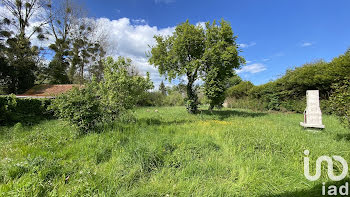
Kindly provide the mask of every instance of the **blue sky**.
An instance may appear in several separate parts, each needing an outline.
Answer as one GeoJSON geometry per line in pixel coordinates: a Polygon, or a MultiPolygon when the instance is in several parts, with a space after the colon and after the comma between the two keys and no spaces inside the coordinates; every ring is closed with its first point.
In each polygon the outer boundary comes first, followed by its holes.
{"type": "MultiPolygon", "coordinates": [[[[121,19],[129,20],[127,25],[139,34],[131,36],[131,38],[138,37],[138,40],[143,39],[142,29],[146,27],[158,33],[162,31],[168,34],[177,25],[187,19],[194,24],[222,18],[230,22],[235,33],[238,37],[237,41],[242,47],[243,52],[241,54],[247,61],[247,65],[240,70],[239,74],[243,79],[252,81],[256,85],[262,84],[279,77],[289,68],[300,66],[305,63],[321,59],[328,61],[346,51],[350,46],[350,0],[344,0],[259,0],[244,0],[239,1],[233,0],[211,0],[205,1],[193,0],[88,0],[83,2],[88,10],[90,17],[103,18],[121,23],[121,19]]],[[[119,44],[120,55],[130,55],[137,59],[143,59],[144,54],[137,51],[136,55],[135,49],[123,49],[129,44],[119,44]]],[[[117,23],[109,30],[120,33],[125,26],[121,27],[117,23]]],[[[140,65],[146,66],[146,61],[141,61],[140,65]]],[[[121,37],[116,44],[123,42],[121,37]]],[[[144,35],[151,36],[149,31],[144,35]]],[[[152,71],[149,67],[146,71],[152,71]]],[[[127,33],[122,35],[131,35],[127,33]]]]}

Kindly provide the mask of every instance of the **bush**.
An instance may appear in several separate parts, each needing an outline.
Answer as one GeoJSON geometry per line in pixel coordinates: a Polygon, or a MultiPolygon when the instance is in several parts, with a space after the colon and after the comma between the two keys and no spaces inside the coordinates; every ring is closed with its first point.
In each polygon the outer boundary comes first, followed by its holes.
{"type": "Polygon", "coordinates": [[[153,88],[153,84],[151,81],[148,72],[146,78],[134,74],[132,64],[130,59],[119,57],[117,61],[115,61],[110,56],[104,63],[104,80],[99,83],[98,90],[98,94],[100,98],[101,106],[100,104],[101,110],[105,115],[104,118],[105,121],[113,121],[117,119],[121,115],[128,110],[133,108],[137,103],[147,95],[147,91],[153,88]]]}
{"type": "Polygon", "coordinates": [[[350,83],[350,79],[347,79],[343,81],[343,82],[335,84],[333,87],[335,90],[333,94],[331,95],[330,100],[331,107],[334,114],[338,116],[342,123],[343,123],[348,127],[350,128],[350,83]]]}
{"type": "Polygon", "coordinates": [[[241,98],[248,96],[249,94],[250,89],[251,89],[255,86],[249,81],[241,81],[239,84],[231,87],[226,91],[226,95],[229,97],[238,99],[241,98]]]}
{"type": "Polygon", "coordinates": [[[227,107],[230,108],[250,109],[256,111],[265,111],[266,109],[267,104],[262,101],[263,100],[254,99],[247,97],[239,99],[233,98],[227,98],[225,102],[226,102],[227,107]]]}
{"type": "Polygon", "coordinates": [[[54,112],[56,117],[60,118],[69,122],[78,128],[82,132],[86,132],[90,130],[95,128],[97,124],[102,120],[97,94],[95,89],[90,84],[85,87],[80,89],[75,87],[75,88],[67,93],[61,95],[56,98],[52,103],[50,107],[54,112]]]}
{"type": "Polygon", "coordinates": [[[291,100],[283,101],[281,104],[280,109],[283,111],[290,111],[298,113],[303,113],[306,108],[306,99],[304,98],[300,100],[291,100]]]}
{"type": "Polygon", "coordinates": [[[148,92],[138,103],[139,106],[163,106],[165,101],[166,96],[159,91],[155,92],[148,92]]]}
{"type": "MultiPolygon", "coordinates": [[[[108,58],[104,63],[104,80],[96,83],[94,79],[91,83],[86,84],[84,88],[77,89],[77,88],[66,94],[64,94],[55,99],[50,109],[54,110],[56,116],[69,122],[78,128],[80,132],[85,133],[95,129],[100,124],[107,124],[122,118],[125,119],[125,114],[137,104],[146,94],[148,89],[151,89],[153,85],[150,80],[149,77],[145,78],[141,76],[135,75],[131,71],[131,60],[122,58],[120,58],[116,62],[112,58],[108,58]]],[[[127,119],[132,120],[129,116],[127,119]]]]}
{"type": "Polygon", "coordinates": [[[180,92],[176,91],[171,91],[173,92],[170,92],[168,96],[165,98],[164,103],[165,105],[170,106],[183,106],[185,105],[184,98],[180,92]]]}
{"type": "Polygon", "coordinates": [[[0,125],[4,125],[13,124],[19,122],[26,124],[32,124],[42,119],[52,118],[52,112],[46,109],[51,103],[51,99],[40,99],[22,98],[18,98],[14,95],[10,95],[8,96],[0,96],[0,125]]]}

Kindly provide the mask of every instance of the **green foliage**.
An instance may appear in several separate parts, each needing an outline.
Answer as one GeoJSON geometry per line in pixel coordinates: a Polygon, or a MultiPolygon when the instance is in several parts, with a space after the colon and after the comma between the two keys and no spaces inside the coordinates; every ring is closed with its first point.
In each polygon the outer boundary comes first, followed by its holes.
{"type": "Polygon", "coordinates": [[[3,76],[5,80],[3,80],[1,85],[6,87],[8,93],[22,93],[24,92],[33,86],[36,78],[35,74],[39,67],[36,64],[36,58],[38,57],[39,51],[37,47],[32,47],[30,41],[26,38],[22,36],[9,37],[6,42],[8,46],[6,49],[1,51],[6,56],[6,60],[7,64],[3,64],[2,67],[4,68],[1,72],[1,76],[3,76]]]}
{"type": "Polygon", "coordinates": [[[104,80],[99,83],[99,93],[102,110],[104,113],[108,114],[108,118],[112,120],[117,118],[121,114],[125,111],[131,109],[146,95],[148,90],[153,88],[153,84],[151,81],[148,72],[146,78],[137,75],[133,75],[131,71],[132,67],[131,60],[121,57],[119,57],[117,61],[114,61],[113,58],[107,58],[104,64],[104,80]]]}
{"type": "Polygon", "coordinates": [[[100,123],[105,123],[107,124],[120,119],[127,111],[131,109],[147,94],[147,90],[151,89],[153,85],[149,78],[149,73],[146,78],[137,75],[133,75],[129,72],[131,68],[131,60],[120,57],[116,62],[112,58],[108,58],[104,64],[104,80],[100,82],[93,81],[78,89],[77,88],[71,91],[56,98],[51,107],[56,116],[69,122],[78,128],[78,130],[84,133],[94,130],[98,125],[100,123]]]}
{"type": "Polygon", "coordinates": [[[197,107],[198,103],[194,88],[194,83],[198,78],[198,72],[202,65],[201,60],[205,50],[205,34],[202,27],[193,25],[187,21],[177,26],[173,35],[169,37],[155,36],[157,45],[152,48],[149,62],[157,67],[160,74],[166,75],[170,80],[184,75],[188,78],[187,89],[187,104],[189,113],[197,113],[197,107]]]}
{"type": "Polygon", "coordinates": [[[32,36],[37,35],[38,40],[43,40],[45,37],[45,33],[41,27],[44,22],[32,20],[33,16],[37,15],[42,6],[42,4],[37,1],[29,1],[17,0],[15,1],[1,1],[2,5],[5,11],[7,11],[8,15],[2,17],[0,24],[0,57],[5,59],[6,63],[0,62],[1,64],[0,84],[7,93],[23,93],[34,85],[39,70],[39,66],[37,63],[39,59],[39,55],[40,49],[36,46],[32,46],[31,42],[32,36]]]}
{"type": "Polygon", "coordinates": [[[163,95],[163,93],[159,91],[155,92],[149,92],[139,101],[138,105],[141,106],[183,106],[185,105],[184,98],[183,94],[179,91],[175,89],[177,89],[176,87],[173,89],[169,89],[168,92],[170,92],[166,95],[163,95]]]}
{"type": "MultiPolygon", "coordinates": [[[[295,100],[293,99],[281,102],[280,106],[280,110],[283,111],[287,111],[299,113],[303,113],[306,108],[306,98],[304,98],[300,100],[295,100]]],[[[326,108],[323,108],[321,109],[324,114],[330,114],[324,109],[326,108]]],[[[323,105],[325,104],[321,102],[321,106],[323,107],[328,105],[323,105]]]]}
{"type": "MultiPolygon", "coordinates": [[[[68,69],[70,65],[69,61],[70,47],[70,40],[67,38],[68,34],[67,30],[63,32],[61,31],[58,32],[64,35],[57,35],[56,30],[55,32],[54,26],[52,26],[56,41],[50,45],[49,48],[56,53],[54,57],[49,64],[47,70],[47,77],[50,83],[53,84],[65,84],[70,83],[70,80],[68,76],[67,69],[68,69]]],[[[53,22],[52,20],[51,23],[53,22]]]]}
{"type": "Polygon", "coordinates": [[[204,90],[205,94],[209,101],[210,109],[212,109],[216,106],[221,107],[225,99],[225,92],[227,88],[227,83],[229,83],[229,79],[235,74],[233,70],[239,68],[242,63],[244,63],[244,59],[238,55],[237,45],[235,41],[236,37],[233,33],[232,29],[228,22],[221,20],[219,25],[214,21],[211,25],[208,21],[206,24],[205,45],[205,51],[203,57],[204,62],[205,66],[203,70],[205,74],[204,74],[203,78],[204,82],[204,90]]]}
{"type": "Polygon", "coordinates": [[[267,104],[261,100],[247,97],[237,99],[233,97],[227,97],[227,99],[225,101],[228,108],[241,109],[247,109],[255,111],[264,111],[268,110],[266,108],[267,104]]]}
{"type": "Polygon", "coordinates": [[[229,97],[239,99],[239,98],[243,98],[248,96],[250,91],[254,86],[250,81],[241,81],[240,83],[231,87],[226,91],[226,95],[229,97]]]}
{"type": "Polygon", "coordinates": [[[348,79],[336,84],[333,86],[334,90],[335,90],[330,99],[331,107],[333,111],[334,114],[338,116],[342,123],[343,123],[348,127],[350,128],[350,80],[348,77],[348,79]]]}
{"type": "Polygon", "coordinates": [[[226,81],[226,85],[225,85],[227,89],[233,86],[237,85],[243,81],[240,76],[235,73],[234,72],[233,76],[229,77],[226,81]]]}
{"type": "Polygon", "coordinates": [[[181,93],[177,91],[172,91],[171,94],[170,92],[166,98],[165,97],[164,104],[167,106],[183,106],[185,105],[184,100],[184,99],[181,93]]]}
{"type": "Polygon", "coordinates": [[[66,71],[69,66],[69,63],[63,60],[61,60],[57,58],[53,58],[49,64],[48,67],[48,79],[49,83],[54,84],[66,84],[70,83],[70,81],[66,71]]]}
{"type": "Polygon", "coordinates": [[[177,26],[173,35],[169,37],[155,36],[156,44],[151,50],[149,62],[157,67],[160,74],[165,75],[171,80],[182,76],[186,76],[188,81],[186,88],[186,105],[189,113],[197,113],[199,103],[194,82],[201,77],[206,81],[206,93],[212,105],[221,105],[224,98],[222,93],[225,91],[226,80],[233,75],[233,68],[238,68],[243,59],[238,56],[237,46],[235,42],[236,37],[233,36],[232,30],[229,24],[222,19],[220,26],[214,22],[212,25],[208,22],[205,29],[199,25],[195,26],[187,21],[177,26]]]}
{"type": "Polygon", "coordinates": [[[14,94],[9,96],[0,96],[0,125],[10,125],[19,122],[26,124],[33,124],[43,119],[48,119],[52,117],[52,113],[46,108],[51,104],[51,99],[40,99],[20,98],[16,98],[14,94]]]}
{"type": "Polygon", "coordinates": [[[167,91],[163,81],[162,81],[160,85],[159,86],[159,90],[164,96],[167,95],[167,91]]]}
{"type": "MultiPolygon", "coordinates": [[[[312,63],[308,63],[294,69],[288,70],[284,76],[274,81],[258,86],[249,86],[248,91],[244,91],[244,83],[241,83],[228,89],[227,93],[228,97],[233,98],[236,100],[243,99],[243,100],[250,99],[255,100],[257,99],[261,101],[262,107],[258,107],[267,110],[292,111],[302,113],[305,108],[305,94],[307,90],[313,90],[315,89],[320,91],[320,96],[321,110],[326,114],[334,113],[334,109],[331,108],[329,98],[333,90],[333,84],[339,83],[347,77],[350,76],[350,49],[345,54],[341,55],[330,62],[319,61],[312,63]]],[[[249,105],[245,107],[251,108],[256,108],[249,105]]]]}
{"type": "Polygon", "coordinates": [[[147,92],[145,96],[139,101],[137,105],[140,106],[163,106],[165,101],[164,101],[167,96],[163,95],[163,93],[159,91],[155,91],[157,92],[147,92]]]}
{"type": "Polygon", "coordinates": [[[91,84],[87,84],[85,87],[75,88],[67,93],[61,95],[56,98],[52,103],[50,109],[54,111],[56,117],[60,118],[69,122],[78,128],[78,130],[84,133],[96,128],[97,124],[103,119],[100,107],[100,103],[95,87],[91,84]]]}

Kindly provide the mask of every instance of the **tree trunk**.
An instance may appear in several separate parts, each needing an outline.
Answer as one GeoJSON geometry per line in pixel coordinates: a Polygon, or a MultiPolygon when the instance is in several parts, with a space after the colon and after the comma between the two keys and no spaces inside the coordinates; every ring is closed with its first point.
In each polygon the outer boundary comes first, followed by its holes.
{"type": "Polygon", "coordinates": [[[212,104],[210,104],[208,110],[211,111],[214,109],[214,105],[212,104]]]}
{"type": "Polygon", "coordinates": [[[196,94],[194,90],[193,89],[193,81],[189,81],[187,85],[187,101],[186,105],[187,107],[187,111],[192,114],[196,114],[198,111],[198,99],[196,94]]]}

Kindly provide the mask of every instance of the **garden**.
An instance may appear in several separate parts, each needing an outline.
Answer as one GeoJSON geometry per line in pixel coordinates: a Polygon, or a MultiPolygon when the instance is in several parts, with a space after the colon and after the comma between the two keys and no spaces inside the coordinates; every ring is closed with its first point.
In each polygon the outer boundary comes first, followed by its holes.
{"type": "Polygon", "coordinates": [[[86,17],[74,1],[51,1],[3,0],[0,11],[8,14],[0,22],[0,196],[188,196],[295,196],[348,195],[349,175],[346,161],[350,161],[350,49],[328,61],[319,60],[286,70],[282,76],[263,84],[255,85],[243,75],[239,75],[249,62],[241,55],[247,45],[239,44],[229,21],[223,19],[194,24],[187,20],[175,26],[170,34],[152,34],[152,45],[147,43],[148,49],[141,58],[122,56],[118,53],[111,56],[112,47],[96,19],[86,17]],[[64,92],[46,95],[42,94],[31,95],[27,92],[44,91],[45,87],[65,86],[64,92]],[[312,119],[318,121],[319,129],[313,128],[316,124],[299,124],[312,119]],[[140,58],[147,67],[146,72],[140,72],[140,58]],[[41,13],[44,20],[32,20],[41,13]],[[41,42],[46,42],[46,47],[38,47],[41,42]],[[311,89],[313,94],[311,102],[308,93],[311,89]],[[314,180],[310,181],[310,174],[316,174],[314,180]]]}

